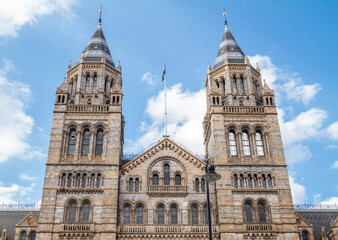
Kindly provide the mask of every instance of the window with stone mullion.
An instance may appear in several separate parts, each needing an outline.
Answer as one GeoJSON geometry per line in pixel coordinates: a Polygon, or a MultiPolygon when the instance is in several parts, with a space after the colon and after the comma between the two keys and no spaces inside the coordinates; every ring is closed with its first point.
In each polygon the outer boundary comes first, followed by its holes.
{"type": "Polygon", "coordinates": [[[261,133],[257,132],[256,133],[256,138],[255,136],[256,141],[256,145],[257,151],[258,156],[264,156],[264,153],[263,142],[261,133]]]}
{"type": "Polygon", "coordinates": [[[248,139],[248,135],[245,131],[244,133],[243,131],[242,136],[243,152],[245,156],[247,156],[251,155],[250,146],[249,137],[248,139]]]}
{"type": "Polygon", "coordinates": [[[230,132],[229,135],[229,139],[230,151],[230,155],[232,156],[236,156],[237,154],[237,142],[236,144],[235,134],[232,132],[230,132]]]}

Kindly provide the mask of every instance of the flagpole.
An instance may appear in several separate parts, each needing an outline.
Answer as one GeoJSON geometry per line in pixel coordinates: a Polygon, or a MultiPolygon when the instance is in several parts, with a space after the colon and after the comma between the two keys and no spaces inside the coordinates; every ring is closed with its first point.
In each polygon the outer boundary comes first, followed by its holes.
{"type": "Polygon", "coordinates": [[[166,74],[164,74],[164,83],[165,99],[165,136],[167,136],[167,104],[166,89],[166,74]]]}

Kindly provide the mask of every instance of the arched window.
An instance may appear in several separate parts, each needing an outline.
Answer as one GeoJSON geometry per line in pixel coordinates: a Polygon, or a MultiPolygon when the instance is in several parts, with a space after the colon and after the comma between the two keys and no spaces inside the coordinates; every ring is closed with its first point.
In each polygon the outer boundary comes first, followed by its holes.
{"type": "Polygon", "coordinates": [[[96,155],[102,155],[103,149],[103,131],[104,130],[100,129],[97,131],[96,138],[96,155]]]}
{"type": "Polygon", "coordinates": [[[247,156],[251,155],[250,148],[250,144],[248,134],[247,132],[243,132],[242,134],[242,138],[243,150],[245,156],[247,156]]]}
{"type": "Polygon", "coordinates": [[[75,129],[71,129],[70,131],[68,145],[68,153],[69,155],[73,155],[75,152],[76,136],[76,131],[75,129]]]}
{"type": "Polygon", "coordinates": [[[143,224],[143,218],[144,220],[143,216],[144,208],[142,205],[138,205],[136,209],[136,224],[143,224]]]}
{"type": "Polygon", "coordinates": [[[131,177],[129,180],[129,192],[133,192],[133,180],[131,177]]]}
{"type": "Polygon", "coordinates": [[[262,174],[262,184],[265,189],[267,187],[266,182],[266,178],[265,174],[262,174]]]}
{"type": "Polygon", "coordinates": [[[127,206],[124,206],[123,211],[123,223],[126,224],[130,224],[131,222],[131,207],[129,205],[125,205],[127,206]]]}
{"type": "Polygon", "coordinates": [[[175,185],[181,185],[181,175],[180,174],[176,174],[175,177],[175,185]]]}
{"type": "Polygon", "coordinates": [[[85,129],[83,133],[82,146],[82,155],[88,155],[89,149],[90,135],[90,131],[89,129],[85,129]]]}
{"type": "Polygon", "coordinates": [[[266,207],[264,202],[259,202],[258,204],[258,208],[259,222],[263,223],[267,222],[266,211],[266,207]]]}
{"type": "Polygon", "coordinates": [[[88,99],[87,102],[88,105],[91,105],[92,104],[92,100],[90,99],[88,99]]]}
{"type": "Polygon", "coordinates": [[[252,188],[252,178],[251,174],[248,174],[248,184],[249,188],[252,188]]]}
{"type": "Polygon", "coordinates": [[[273,105],[273,101],[271,97],[270,98],[270,104],[273,105]]]}
{"type": "Polygon", "coordinates": [[[191,214],[192,224],[199,224],[198,208],[197,205],[193,204],[195,205],[192,205],[191,210],[191,214]]]}
{"type": "Polygon", "coordinates": [[[90,82],[90,78],[89,74],[87,74],[85,86],[85,92],[88,92],[89,90],[90,82]]]}
{"type": "Polygon", "coordinates": [[[27,236],[27,235],[26,231],[22,231],[24,232],[21,232],[20,240],[26,240],[27,236]]]}
{"type": "Polygon", "coordinates": [[[80,184],[81,176],[79,172],[76,177],[76,188],[79,188],[80,186],[80,184]]]}
{"type": "Polygon", "coordinates": [[[87,175],[84,173],[82,177],[82,188],[85,188],[86,186],[87,175]]]}
{"type": "Polygon", "coordinates": [[[157,216],[158,224],[163,224],[165,223],[164,216],[164,207],[165,206],[162,205],[158,206],[157,211],[157,216]]]}
{"type": "Polygon", "coordinates": [[[235,133],[231,131],[230,133],[229,131],[229,137],[230,151],[230,155],[235,156],[237,155],[237,146],[236,142],[235,133]]]}
{"type": "Polygon", "coordinates": [[[239,106],[243,106],[243,101],[241,99],[239,102],[239,106]]]}
{"type": "Polygon", "coordinates": [[[237,80],[235,75],[232,80],[232,84],[233,92],[236,93],[238,92],[237,87],[237,80]]]}
{"type": "Polygon", "coordinates": [[[73,87],[72,94],[76,94],[77,80],[74,80],[73,87]]]}
{"type": "Polygon", "coordinates": [[[135,192],[139,192],[139,180],[137,177],[135,180],[135,192]]]}
{"type": "Polygon", "coordinates": [[[72,185],[72,175],[71,172],[68,176],[67,188],[68,187],[69,189],[72,185]]]}
{"type": "Polygon", "coordinates": [[[178,224],[178,214],[177,207],[175,206],[171,206],[170,211],[170,218],[171,224],[178,224]]]}
{"type": "Polygon", "coordinates": [[[95,73],[93,80],[93,91],[96,91],[97,89],[97,76],[95,73]]]}
{"type": "Polygon", "coordinates": [[[205,181],[203,178],[201,181],[201,192],[205,192],[205,181]]]}
{"type": "Polygon", "coordinates": [[[254,174],[254,187],[257,188],[258,188],[258,179],[256,174],[254,174]]]}
{"type": "Polygon", "coordinates": [[[92,189],[93,187],[94,189],[95,183],[95,174],[92,174],[91,177],[91,185],[90,183],[92,189]]]}
{"type": "Polygon", "coordinates": [[[81,215],[82,222],[86,223],[89,222],[90,210],[90,203],[91,202],[87,201],[83,203],[81,215]]]}
{"type": "Polygon", "coordinates": [[[269,105],[268,98],[266,98],[266,105],[269,105]]]}
{"type": "Polygon", "coordinates": [[[32,231],[30,235],[30,240],[35,240],[36,238],[36,232],[34,231],[32,231]]]}
{"type": "Polygon", "coordinates": [[[65,187],[66,181],[66,173],[64,173],[62,174],[61,183],[61,187],[65,187]]]}
{"type": "Polygon", "coordinates": [[[272,179],[270,174],[268,174],[268,184],[269,188],[272,188],[272,179]]]}
{"type": "Polygon", "coordinates": [[[234,187],[237,188],[238,188],[238,179],[237,174],[234,174],[234,187]]]}
{"type": "Polygon", "coordinates": [[[152,185],[159,185],[159,177],[156,173],[155,175],[154,173],[152,181],[152,185]]]}
{"type": "Polygon", "coordinates": [[[257,154],[260,156],[264,156],[264,151],[262,137],[261,133],[257,131],[256,133],[256,137],[255,138],[256,142],[257,154]]]}
{"type": "Polygon", "coordinates": [[[307,231],[305,230],[303,230],[302,233],[302,240],[309,240],[309,235],[307,231]]]}
{"type": "Polygon", "coordinates": [[[242,174],[240,174],[240,187],[243,188],[244,188],[244,179],[242,174]]]}
{"type": "Polygon", "coordinates": [[[119,96],[117,96],[116,101],[118,104],[119,102],[119,96]]]}
{"type": "Polygon", "coordinates": [[[248,224],[249,223],[253,222],[253,210],[252,203],[250,202],[246,202],[244,206],[245,214],[245,220],[248,224]]]}
{"type": "Polygon", "coordinates": [[[96,187],[99,188],[100,188],[101,184],[101,177],[102,179],[101,174],[98,174],[97,177],[96,187]]]}
{"type": "Polygon", "coordinates": [[[207,205],[205,205],[204,210],[204,223],[207,224],[209,223],[208,209],[207,205]]]}
{"type": "Polygon", "coordinates": [[[77,205],[75,201],[71,201],[69,204],[68,208],[67,221],[70,223],[74,223],[76,219],[76,211],[77,205]]]}
{"type": "Polygon", "coordinates": [[[167,164],[165,164],[164,167],[164,185],[170,185],[170,166],[167,164]]]}
{"type": "Polygon", "coordinates": [[[197,177],[195,180],[195,191],[198,192],[199,192],[199,180],[197,177]]]}
{"type": "Polygon", "coordinates": [[[243,76],[241,76],[239,80],[240,80],[240,89],[243,94],[245,93],[244,82],[243,76]]]}
{"type": "Polygon", "coordinates": [[[115,103],[115,96],[112,97],[112,102],[115,103]]]}

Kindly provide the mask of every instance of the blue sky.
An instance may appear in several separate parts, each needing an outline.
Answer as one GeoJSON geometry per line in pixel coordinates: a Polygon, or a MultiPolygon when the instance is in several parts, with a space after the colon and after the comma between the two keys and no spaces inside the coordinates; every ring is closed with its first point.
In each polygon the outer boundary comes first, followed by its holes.
{"type": "Polygon", "coordinates": [[[121,61],[123,76],[123,89],[124,95],[123,110],[126,121],[125,132],[125,153],[137,153],[163,135],[163,86],[160,78],[164,60],[167,65],[169,130],[171,137],[186,146],[194,152],[203,153],[201,120],[205,111],[204,81],[208,62],[213,65],[224,29],[223,7],[227,10],[229,28],[244,52],[249,55],[253,66],[257,61],[261,68],[263,77],[276,92],[283,138],[291,183],[295,202],[324,203],[338,202],[338,127],[337,94],[338,84],[336,74],[337,64],[338,6],[336,1],[272,1],[268,0],[252,1],[237,0],[233,1],[160,1],[152,0],[142,1],[16,0],[0,2],[0,202],[32,202],[40,200],[50,133],[55,92],[65,76],[69,61],[76,62],[96,29],[100,4],[103,3],[103,29],[115,63],[121,61]]]}

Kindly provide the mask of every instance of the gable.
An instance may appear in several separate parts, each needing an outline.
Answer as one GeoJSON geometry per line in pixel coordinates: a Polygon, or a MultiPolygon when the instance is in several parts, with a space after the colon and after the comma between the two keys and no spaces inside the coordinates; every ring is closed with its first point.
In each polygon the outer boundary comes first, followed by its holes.
{"type": "Polygon", "coordinates": [[[16,227],[37,227],[38,225],[38,221],[37,217],[32,213],[34,212],[30,212],[28,215],[17,224],[16,223],[16,227]]]}

